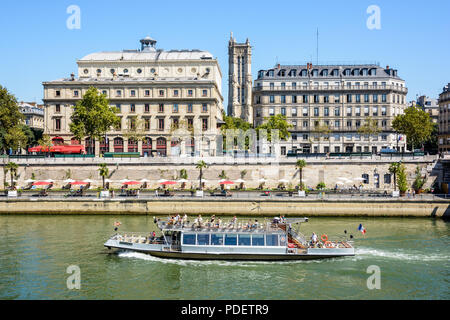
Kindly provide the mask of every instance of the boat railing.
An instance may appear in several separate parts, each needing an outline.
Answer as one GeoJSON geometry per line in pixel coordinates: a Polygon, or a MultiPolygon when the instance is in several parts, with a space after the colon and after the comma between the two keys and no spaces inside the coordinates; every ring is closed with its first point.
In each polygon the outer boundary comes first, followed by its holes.
{"type": "Polygon", "coordinates": [[[167,243],[164,238],[160,237],[153,237],[151,234],[145,235],[143,233],[131,232],[123,232],[120,234],[116,234],[111,237],[110,240],[116,240],[122,242],[132,243],[153,244],[167,244],[167,243]]]}
{"type": "Polygon", "coordinates": [[[230,222],[223,222],[219,225],[210,222],[196,223],[180,223],[162,222],[158,222],[158,227],[162,230],[170,231],[171,230],[196,231],[213,232],[250,232],[254,233],[263,232],[278,232],[283,229],[281,229],[278,224],[268,223],[255,224],[251,225],[239,223],[238,224],[234,224],[230,222]]]}

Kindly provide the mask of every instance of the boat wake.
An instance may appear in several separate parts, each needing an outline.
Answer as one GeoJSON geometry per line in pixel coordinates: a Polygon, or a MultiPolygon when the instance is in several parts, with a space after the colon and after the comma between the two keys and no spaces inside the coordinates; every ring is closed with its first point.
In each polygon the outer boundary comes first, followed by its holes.
{"type": "Polygon", "coordinates": [[[387,258],[388,259],[394,259],[410,261],[450,261],[450,256],[447,254],[426,254],[414,253],[406,252],[401,250],[395,251],[389,251],[370,248],[357,248],[355,251],[357,257],[362,258],[367,256],[387,258]]]}
{"type": "MultiPolygon", "coordinates": [[[[167,264],[175,264],[185,266],[208,266],[212,265],[219,266],[228,266],[249,267],[253,267],[257,265],[282,265],[303,264],[318,263],[322,263],[326,260],[308,260],[286,261],[234,261],[212,260],[195,260],[173,259],[167,259],[155,257],[148,254],[130,251],[123,251],[118,253],[119,258],[125,258],[142,260],[167,264]]],[[[335,260],[350,259],[355,257],[346,257],[344,258],[334,258],[328,259],[328,261],[335,260]]]]}

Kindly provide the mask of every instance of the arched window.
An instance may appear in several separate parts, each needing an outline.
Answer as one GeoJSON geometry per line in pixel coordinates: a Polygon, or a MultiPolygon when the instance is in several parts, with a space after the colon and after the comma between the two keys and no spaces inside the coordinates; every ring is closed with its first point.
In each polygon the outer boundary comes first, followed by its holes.
{"type": "Polygon", "coordinates": [[[106,141],[105,138],[102,138],[100,141],[100,153],[103,154],[107,152],[109,152],[109,138],[106,138],[106,141]]]}
{"type": "Polygon", "coordinates": [[[156,145],[157,151],[159,156],[166,156],[167,154],[167,140],[165,138],[161,137],[157,139],[157,147],[156,145]]]}
{"type": "Polygon", "coordinates": [[[152,139],[148,137],[147,137],[143,139],[142,146],[142,154],[144,157],[147,156],[151,156],[152,148],[152,139]]]}
{"type": "Polygon", "coordinates": [[[128,152],[138,152],[138,141],[134,139],[130,138],[128,141],[128,152]]]}
{"type": "Polygon", "coordinates": [[[64,139],[61,137],[56,137],[52,139],[53,146],[54,145],[63,145],[64,143],[64,139]]]}
{"type": "Polygon", "coordinates": [[[118,153],[119,152],[123,152],[124,150],[124,146],[123,139],[119,137],[118,137],[114,139],[114,152],[118,153]]]}

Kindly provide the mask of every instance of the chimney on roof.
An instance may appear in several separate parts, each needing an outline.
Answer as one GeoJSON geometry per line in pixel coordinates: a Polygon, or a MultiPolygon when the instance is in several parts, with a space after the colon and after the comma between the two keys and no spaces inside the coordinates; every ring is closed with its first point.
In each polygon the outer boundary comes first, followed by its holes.
{"type": "Polygon", "coordinates": [[[75,76],[74,73],[71,73],[71,81],[74,81],[75,80],[75,76]]]}

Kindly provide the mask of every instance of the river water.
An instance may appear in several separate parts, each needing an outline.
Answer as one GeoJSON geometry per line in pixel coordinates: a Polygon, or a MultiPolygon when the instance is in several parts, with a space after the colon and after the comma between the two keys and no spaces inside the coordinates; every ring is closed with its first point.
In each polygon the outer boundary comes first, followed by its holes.
{"type": "Polygon", "coordinates": [[[450,224],[439,219],[383,218],[313,218],[301,227],[301,232],[309,237],[313,231],[320,235],[325,233],[331,238],[342,235],[345,229],[354,236],[357,256],[320,261],[276,262],[241,262],[164,260],[143,254],[126,252],[112,254],[102,245],[113,232],[113,223],[118,220],[122,222],[121,231],[147,232],[155,228],[152,217],[132,216],[0,216],[0,299],[215,299],[276,299],[450,299],[450,224]],[[81,289],[67,289],[67,268],[73,265],[80,267],[81,289]],[[379,266],[381,288],[370,290],[367,285],[368,279],[372,274],[367,272],[369,266],[379,266]],[[368,232],[364,235],[356,230],[361,222],[368,232]]]}

